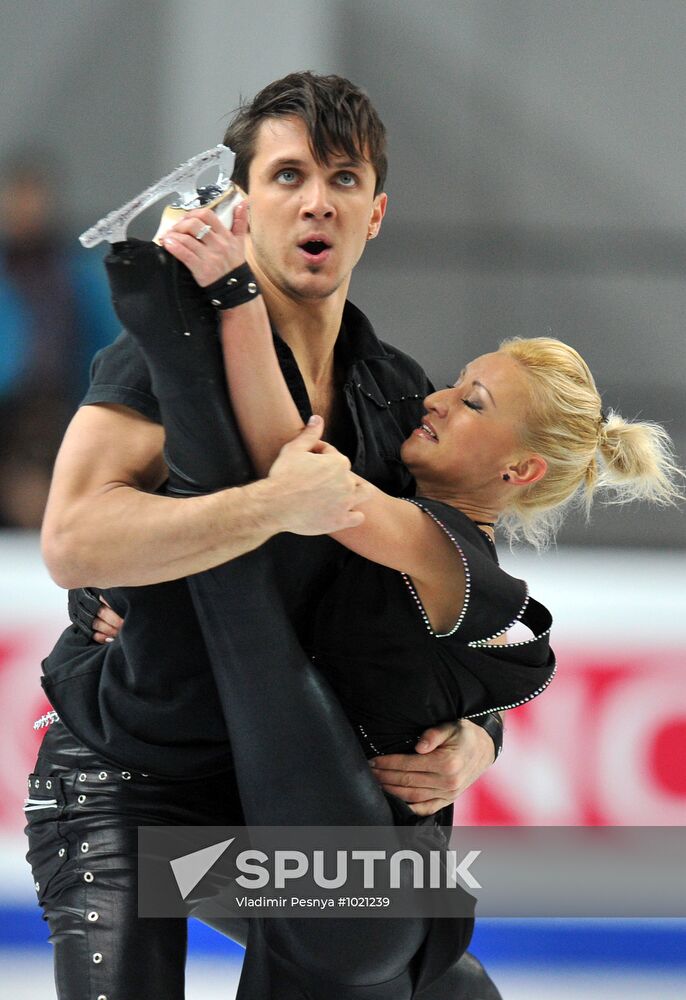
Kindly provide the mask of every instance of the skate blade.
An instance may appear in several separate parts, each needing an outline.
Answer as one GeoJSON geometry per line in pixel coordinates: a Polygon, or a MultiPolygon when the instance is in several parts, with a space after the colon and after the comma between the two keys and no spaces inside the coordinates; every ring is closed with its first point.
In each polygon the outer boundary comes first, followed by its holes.
{"type": "MultiPolygon", "coordinates": [[[[126,241],[129,224],[140,214],[165,195],[175,192],[180,196],[169,208],[181,213],[175,221],[193,208],[212,207],[211,201],[224,206],[224,211],[233,213],[239,192],[230,180],[235,156],[229,148],[223,145],[219,145],[197,155],[179,166],[118,209],[110,213],[85,232],[80,235],[79,240],[84,247],[89,248],[96,246],[101,242],[116,243],[126,241]],[[214,161],[219,163],[219,176],[214,184],[198,188],[197,179],[214,161]]],[[[155,238],[163,235],[164,216],[155,238]]]]}

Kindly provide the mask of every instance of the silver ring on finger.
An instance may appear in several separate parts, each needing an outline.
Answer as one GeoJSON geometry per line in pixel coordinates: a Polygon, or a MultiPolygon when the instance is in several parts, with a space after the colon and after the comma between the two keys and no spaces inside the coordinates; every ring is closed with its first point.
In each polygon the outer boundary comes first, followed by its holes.
{"type": "Polygon", "coordinates": [[[202,242],[204,238],[208,233],[212,231],[212,227],[208,224],[204,224],[201,228],[195,235],[195,239],[202,242]]]}

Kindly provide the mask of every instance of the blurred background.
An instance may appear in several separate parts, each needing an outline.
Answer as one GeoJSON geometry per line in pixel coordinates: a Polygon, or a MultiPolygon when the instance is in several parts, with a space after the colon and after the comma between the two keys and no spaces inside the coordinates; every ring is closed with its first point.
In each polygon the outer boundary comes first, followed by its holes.
{"type": "MultiPolygon", "coordinates": [[[[0,997],[51,996],[49,950],[23,854],[21,806],[25,779],[40,738],[30,723],[46,709],[39,687],[39,664],[66,623],[65,596],[51,583],[40,561],[36,539],[56,448],[87,382],[89,358],[117,332],[97,251],[82,251],[77,234],[180,162],[221,140],[230,111],[268,82],[297,68],[347,75],[369,92],[390,132],[389,209],[380,239],[370,244],[353,280],[351,298],[370,315],[380,336],[417,357],[438,385],[454,378],[464,362],[512,334],[557,336],[580,349],[595,374],[606,408],[661,421],[672,435],[682,467],[686,462],[686,286],[686,60],[686,7],[681,0],[426,0],[422,5],[403,0],[255,0],[247,5],[218,0],[135,3],[131,0],[33,0],[3,5],[0,38],[0,500],[0,685],[3,709],[0,814],[0,997]]],[[[503,562],[554,610],[560,675],[542,702],[509,714],[506,753],[485,780],[463,798],[456,821],[464,823],[686,824],[686,668],[683,510],[597,508],[590,523],[572,515],[551,554],[506,554],[503,562]]],[[[493,970],[505,998],[683,996],[686,986],[686,932],[681,922],[481,922],[474,948],[493,970]]],[[[192,935],[189,999],[224,995],[238,956],[216,936],[196,928],[192,935]]]]}

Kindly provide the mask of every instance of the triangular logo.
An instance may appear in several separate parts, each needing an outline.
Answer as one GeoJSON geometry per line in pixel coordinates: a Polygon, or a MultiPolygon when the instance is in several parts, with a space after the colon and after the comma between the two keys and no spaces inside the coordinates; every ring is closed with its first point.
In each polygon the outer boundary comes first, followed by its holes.
{"type": "Polygon", "coordinates": [[[236,837],[180,857],[169,862],[176,880],[181,895],[184,900],[226,850],[236,837]]]}

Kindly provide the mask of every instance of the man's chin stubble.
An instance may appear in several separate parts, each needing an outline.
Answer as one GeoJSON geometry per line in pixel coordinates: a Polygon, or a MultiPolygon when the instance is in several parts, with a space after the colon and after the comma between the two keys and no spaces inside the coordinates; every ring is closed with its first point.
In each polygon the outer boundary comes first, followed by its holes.
{"type": "MultiPolygon", "coordinates": [[[[323,289],[304,289],[290,285],[286,285],[284,290],[291,296],[297,299],[309,301],[319,301],[324,300],[330,297],[340,288],[342,281],[323,289]]],[[[309,273],[317,273],[316,271],[309,273]]]]}

